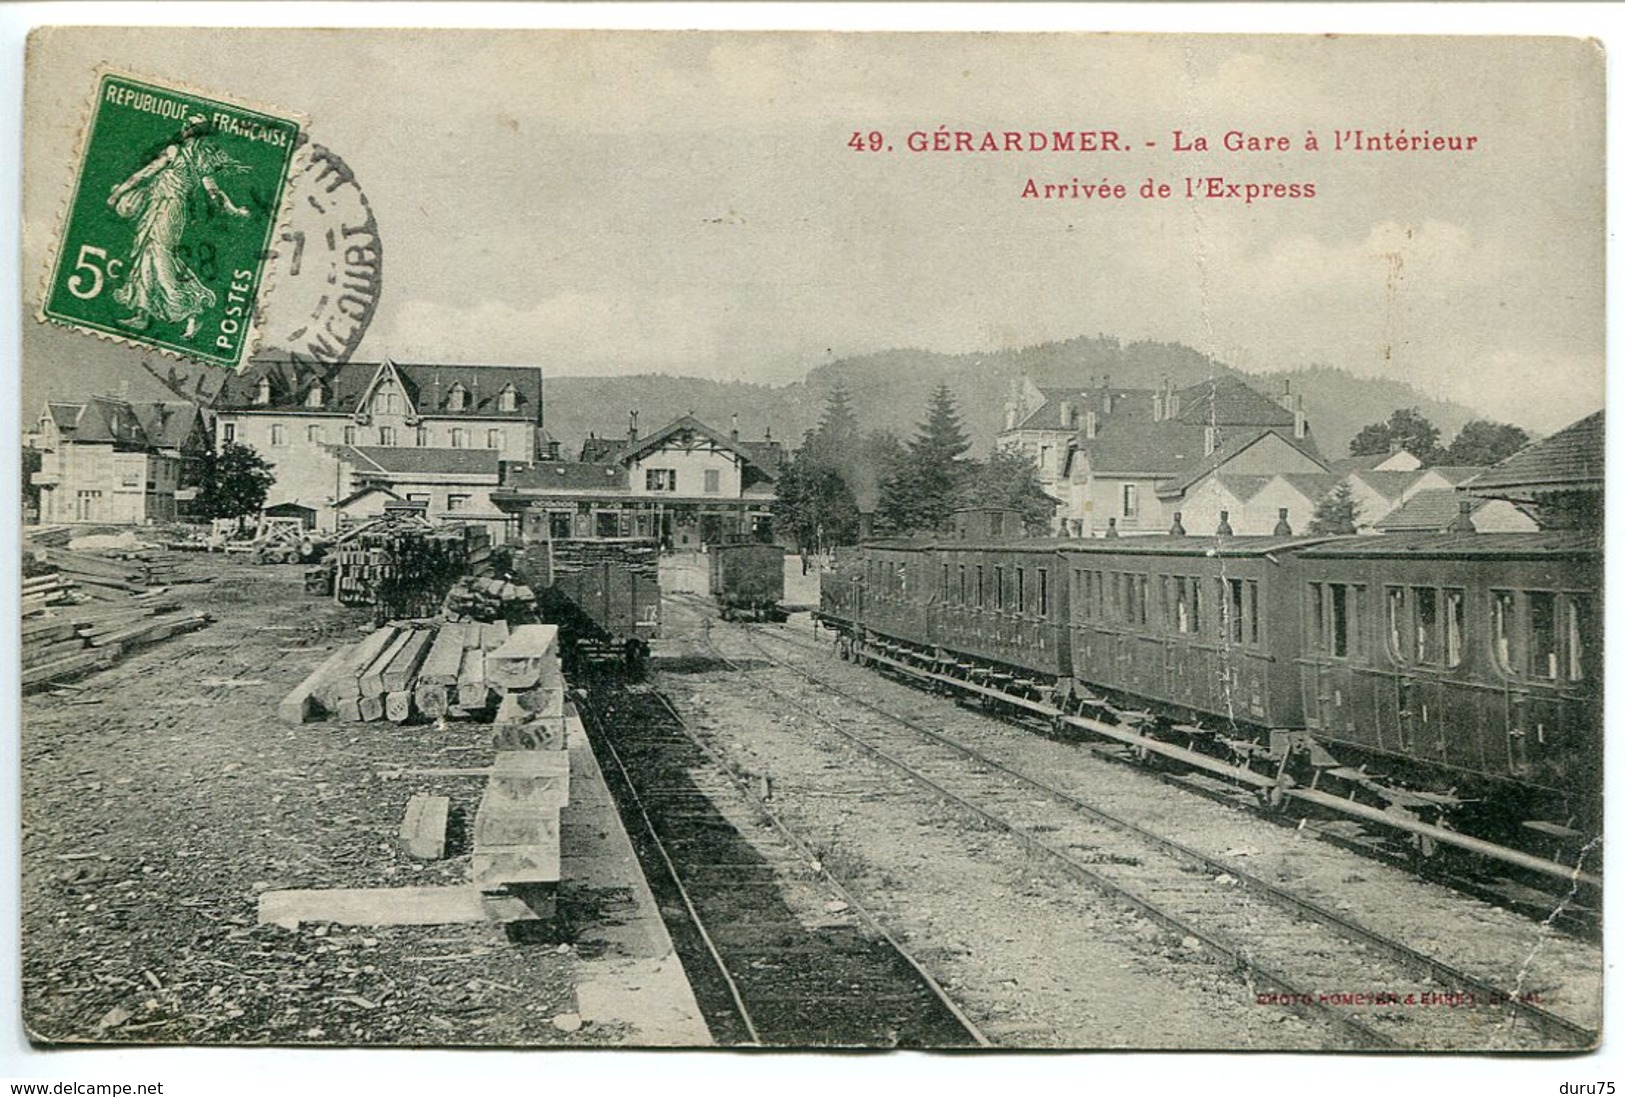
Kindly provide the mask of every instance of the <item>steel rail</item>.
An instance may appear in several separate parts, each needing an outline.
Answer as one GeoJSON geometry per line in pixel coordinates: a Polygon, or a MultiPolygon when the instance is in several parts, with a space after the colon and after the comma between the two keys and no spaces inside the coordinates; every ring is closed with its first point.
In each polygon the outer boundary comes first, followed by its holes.
{"type": "Polygon", "coordinates": [[[749,1008],[745,1005],[741,991],[720,951],[708,931],[653,821],[624,761],[603,729],[596,712],[587,706],[600,732],[597,738],[602,742],[619,771],[647,832],[678,894],[689,917],[727,988],[735,1009],[747,1032],[752,1046],[762,1046],[762,1042],[749,1008]]]}
{"type": "MultiPolygon", "coordinates": [[[[974,816],[988,822],[1029,852],[1057,862],[1071,875],[1120,900],[1144,916],[1177,933],[1194,938],[1247,974],[1250,981],[1264,984],[1291,998],[1294,1010],[1310,1009],[1336,1029],[1345,1032],[1364,1048],[1375,1050],[1397,1050],[1403,1047],[1384,1034],[1319,1002],[1314,994],[1296,986],[1288,978],[1256,964],[1242,948],[1180,918],[1091,869],[1088,865],[1010,825],[1004,820],[958,795],[921,771],[773,687],[763,685],[766,690],[818,722],[826,726],[868,754],[901,771],[905,776],[974,816]]],[[[720,659],[738,670],[741,666],[708,640],[720,659]]]]}
{"type": "Polygon", "coordinates": [[[1601,889],[1602,879],[1577,867],[1538,857],[1456,831],[1413,820],[1400,819],[1374,808],[1315,790],[1284,784],[1273,778],[1152,737],[1133,729],[1067,713],[1053,705],[1004,693],[996,689],[910,664],[866,649],[860,658],[885,665],[916,677],[945,684],[1008,704],[1129,746],[1138,751],[1154,753],[1258,789],[1279,790],[1283,796],[1319,806],[1481,855],[1574,885],[1581,884],[1601,889]]]}
{"type": "Polygon", "coordinates": [[[1240,868],[1087,803],[1071,793],[1011,767],[981,751],[889,711],[811,673],[773,656],[758,643],[759,628],[740,626],[756,648],[768,660],[843,699],[1000,772],[1087,815],[1209,869],[1227,873],[1252,893],[1307,917],[1355,941],[1378,949],[1414,972],[1440,978],[1490,998],[1504,999],[1505,1007],[1549,1033],[1591,1047],[1600,1034],[1566,1018],[1526,1002],[1484,980],[1342,916],[1302,896],[1292,894],[1240,868]]]}
{"type": "Polygon", "coordinates": [[[724,773],[788,843],[811,864],[817,864],[816,872],[863,921],[884,940],[910,966],[979,1047],[989,1048],[995,1046],[973,1019],[969,1017],[941,984],[848,888],[824,867],[815,853],[754,791],[711,747],[694,735],[681,715],[664,693],[655,693],[656,697],[671,714],[686,736],[724,773]]]}

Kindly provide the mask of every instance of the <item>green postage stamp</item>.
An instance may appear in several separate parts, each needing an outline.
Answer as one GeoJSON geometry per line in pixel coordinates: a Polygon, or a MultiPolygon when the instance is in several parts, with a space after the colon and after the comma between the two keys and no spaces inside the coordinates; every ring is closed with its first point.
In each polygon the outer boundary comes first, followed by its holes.
{"type": "Polygon", "coordinates": [[[112,72],[101,75],[42,301],[40,318],[229,368],[240,367],[252,350],[252,337],[267,262],[302,125],[298,117],[272,114],[184,89],[112,72]]]}

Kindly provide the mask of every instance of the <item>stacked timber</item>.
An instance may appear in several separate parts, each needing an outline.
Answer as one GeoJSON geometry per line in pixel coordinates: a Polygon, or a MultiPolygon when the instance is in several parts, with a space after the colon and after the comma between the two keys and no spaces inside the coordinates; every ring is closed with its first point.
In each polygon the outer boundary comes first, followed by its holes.
{"type": "Polygon", "coordinates": [[[443,606],[445,616],[448,621],[508,622],[515,623],[534,620],[536,613],[536,597],[531,587],[503,579],[465,576],[455,583],[447,594],[443,606]]]}
{"type": "Polygon", "coordinates": [[[458,578],[472,567],[476,556],[489,556],[489,531],[477,525],[435,527],[416,519],[388,519],[370,524],[340,538],[334,555],[333,594],[344,605],[376,605],[386,616],[407,617],[432,615],[458,578]]]}
{"type": "Polygon", "coordinates": [[[473,836],[472,874],[476,885],[487,891],[515,884],[552,884],[560,880],[560,810],[567,804],[569,788],[565,686],[560,666],[557,627],[550,625],[521,625],[485,658],[486,679],[502,693],[493,727],[493,740],[497,751],[491,775],[476,815],[473,836]]]}
{"type": "Polygon", "coordinates": [[[338,648],[283,699],[278,712],[289,723],[302,723],[329,717],[357,722],[390,721],[401,725],[419,718],[436,720],[451,716],[469,716],[487,712],[495,695],[485,673],[485,653],[502,646],[510,634],[506,622],[438,622],[394,623],[378,628],[359,643],[338,648]]]}
{"type": "Polygon", "coordinates": [[[30,596],[25,582],[25,608],[21,631],[22,687],[26,690],[64,681],[107,666],[134,649],[204,627],[211,619],[201,611],[178,613],[179,603],[163,598],[161,590],[126,597],[120,605],[95,600],[72,604],[47,604],[40,612],[26,608],[30,596]]]}

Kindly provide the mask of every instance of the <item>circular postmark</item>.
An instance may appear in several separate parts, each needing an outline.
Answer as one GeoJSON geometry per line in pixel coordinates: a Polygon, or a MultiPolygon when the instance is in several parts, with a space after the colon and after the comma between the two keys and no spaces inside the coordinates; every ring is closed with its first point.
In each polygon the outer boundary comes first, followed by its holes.
{"type": "Polygon", "coordinates": [[[259,357],[298,365],[333,366],[347,361],[358,347],[374,315],[382,287],[382,247],[374,214],[352,171],[338,155],[314,141],[301,141],[291,172],[292,198],[286,219],[273,238],[268,254],[267,290],[263,295],[259,357]]]}

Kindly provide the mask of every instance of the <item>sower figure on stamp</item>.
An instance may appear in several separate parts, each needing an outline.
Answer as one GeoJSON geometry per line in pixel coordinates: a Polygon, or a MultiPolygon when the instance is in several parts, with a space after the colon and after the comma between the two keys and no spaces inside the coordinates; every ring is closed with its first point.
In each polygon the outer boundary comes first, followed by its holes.
{"type": "Polygon", "coordinates": [[[138,330],[146,328],[153,317],[169,322],[185,321],[183,339],[194,338],[201,313],[214,306],[217,298],[177,254],[187,222],[187,204],[199,188],[226,213],[239,218],[249,217],[249,211],[236,205],[218,184],[213,176],[245,169],[206,137],[206,118],[193,114],[179,137],[152,160],[112,189],[107,203],[120,217],[138,219],[126,283],[113,294],[116,301],[132,310],[132,315],[119,323],[138,330]]]}

